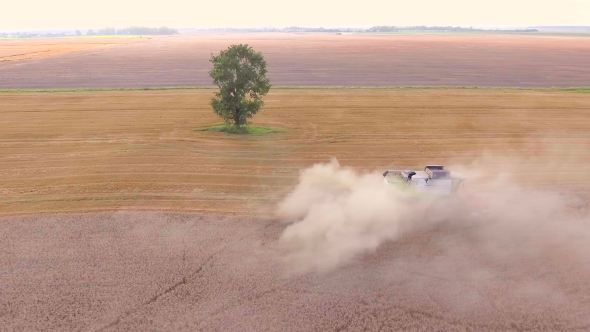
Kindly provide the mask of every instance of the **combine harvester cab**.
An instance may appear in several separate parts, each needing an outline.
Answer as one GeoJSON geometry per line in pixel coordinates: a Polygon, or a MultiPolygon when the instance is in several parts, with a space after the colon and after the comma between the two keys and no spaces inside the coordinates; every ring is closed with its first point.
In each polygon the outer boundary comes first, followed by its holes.
{"type": "Polygon", "coordinates": [[[462,187],[464,179],[460,174],[446,170],[443,165],[427,165],[423,171],[405,170],[388,170],[383,173],[385,184],[395,186],[402,191],[416,194],[418,196],[426,196],[439,198],[442,197],[453,197],[457,195],[458,190],[462,187]]]}

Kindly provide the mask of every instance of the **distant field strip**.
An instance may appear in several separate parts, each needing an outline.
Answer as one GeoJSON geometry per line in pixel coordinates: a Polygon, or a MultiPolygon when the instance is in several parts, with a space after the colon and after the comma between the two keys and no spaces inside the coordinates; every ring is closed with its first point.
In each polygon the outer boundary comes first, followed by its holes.
{"type": "MultiPolygon", "coordinates": [[[[272,90],[332,90],[336,89],[361,90],[459,90],[502,91],[526,91],[551,92],[590,93],[590,87],[554,88],[496,87],[472,86],[376,86],[374,87],[364,86],[279,86],[273,85],[272,90]]],[[[51,93],[74,92],[103,92],[126,91],[158,91],[181,90],[216,90],[216,86],[161,86],[163,87],[153,86],[155,87],[117,88],[66,88],[44,89],[0,89],[0,93],[51,93]]]]}
{"type": "Polygon", "coordinates": [[[590,37],[489,34],[330,34],[253,33],[249,34],[208,34],[129,39],[125,38],[84,38],[44,39],[25,41],[0,40],[0,57],[4,49],[19,54],[51,49],[48,54],[24,61],[7,61],[0,63],[0,89],[19,88],[111,88],[185,86],[212,86],[212,81],[208,75],[211,65],[209,57],[232,44],[245,43],[262,52],[268,64],[268,75],[272,84],[280,86],[454,86],[521,87],[577,87],[590,85],[590,37]],[[49,48],[46,43],[57,43],[49,48]],[[104,47],[108,44],[118,47],[104,47]]]}
{"type": "Polygon", "coordinates": [[[109,37],[101,39],[81,38],[38,38],[0,39],[0,62],[6,64],[9,62],[19,62],[23,60],[40,59],[46,57],[66,54],[83,51],[87,51],[129,43],[133,41],[109,37]]]}

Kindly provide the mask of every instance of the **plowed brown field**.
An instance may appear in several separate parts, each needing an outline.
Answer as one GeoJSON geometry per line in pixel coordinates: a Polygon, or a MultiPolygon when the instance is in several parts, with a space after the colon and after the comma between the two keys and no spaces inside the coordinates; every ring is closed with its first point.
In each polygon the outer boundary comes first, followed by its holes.
{"type": "Polygon", "coordinates": [[[542,184],[577,186],[587,185],[590,178],[588,164],[590,156],[590,94],[530,91],[488,90],[275,90],[267,97],[267,107],[254,119],[257,125],[286,128],[290,132],[257,136],[238,136],[194,131],[199,127],[219,123],[208,104],[212,90],[69,93],[0,93],[0,215],[60,211],[92,211],[108,209],[142,209],[175,210],[246,214],[256,213],[296,181],[299,169],[335,157],[344,165],[379,171],[386,167],[419,166],[425,163],[471,162],[488,150],[504,156],[518,156],[523,159],[518,169],[500,169],[523,175],[521,181],[542,184]]]}
{"type": "MultiPolygon", "coordinates": [[[[24,61],[0,62],[0,88],[152,87],[157,86],[212,86],[208,73],[211,67],[210,56],[234,43],[246,43],[263,53],[268,63],[269,77],[273,84],[288,86],[456,86],[565,87],[590,85],[590,38],[553,36],[452,34],[431,35],[423,34],[371,35],[353,34],[259,34],[212,34],[157,37],[114,47],[33,59],[24,61]]],[[[0,49],[6,49],[14,41],[0,40],[0,49]]],[[[87,43],[88,39],[82,38],[79,43],[87,43]]],[[[36,49],[45,50],[44,44],[36,49]]],[[[49,42],[41,39],[40,44],[49,42]]]]}

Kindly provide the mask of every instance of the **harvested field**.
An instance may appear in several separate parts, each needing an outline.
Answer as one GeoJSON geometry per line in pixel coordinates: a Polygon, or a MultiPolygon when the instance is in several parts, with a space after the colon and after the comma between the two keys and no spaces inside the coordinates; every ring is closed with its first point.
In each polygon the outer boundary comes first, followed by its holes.
{"type": "Polygon", "coordinates": [[[103,213],[0,219],[0,237],[3,249],[0,253],[2,284],[0,291],[0,321],[3,331],[33,330],[37,331],[74,330],[109,331],[345,331],[426,331],[586,331],[590,325],[590,283],[587,254],[578,264],[572,261],[577,257],[548,241],[535,232],[516,236],[515,240],[532,241],[552,249],[531,254],[526,249],[510,249],[510,256],[499,256],[489,252],[486,241],[502,241],[499,235],[481,235],[481,227],[456,230],[445,228],[411,234],[395,242],[388,243],[354,263],[327,274],[290,275],[279,254],[276,241],[285,226],[270,220],[162,213],[103,213]]]}
{"type": "Polygon", "coordinates": [[[88,51],[131,43],[137,40],[129,38],[110,38],[58,38],[36,39],[0,39],[0,62],[34,59],[39,59],[52,56],[73,53],[83,51],[88,51]]]}
{"type": "MultiPolygon", "coordinates": [[[[578,37],[477,34],[442,34],[438,35],[418,34],[378,35],[348,34],[289,34],[285,33],[261,34],[235,34],[189,35],[154,38],[110,48],[33,59],[25,61],[0,63],[0,88],[82,88],[107,87],[209,86],[213,83],[208,76],[210,54],[216,53],[234,43],[247,43],[263,53],[268,63],[269,77],[273,84],[280,86],[492,86],[515,87],[559,87],[588,86],[590,81],[590,38],[578,37]]],[[[14,41],[0,40],[0,49],[8,49],[3,46],[14,41]]],[[[45,50],[45,46],[34,49],[45,50]]],[[[87,39],[80,39],[81,44],[87,39]]]]}
{"type": "MultiPolygon", "coordinates": [[[[266,108],[254,120],[256,125],[289,129],[286,133],[244,136],[194,130],[218,122],[207,103],[214,90],[22,93],[0,93],[0,262],[0,324],[2,331],[43,330],[142,331],[297,331],[392,330],[415,331],[586,331],[590,325],[588,195],[590,180],[590,94],[552,91],[413,89],[275,89],[268,95],[266,108]],[[515,199],[503,213],[510,219],[487,222],[461,219],[408,231],[325,273],[295,274],[280,239],[286,227],[271,214],[278,201],[296,184],[299,169],[337,157],[342,165],[369,170],[421,166],[426,163],[478,163],[477,167],[513,173],[521,186],[579,194],[573,208],[582,218],[553,219],[553,209],[523,210],[541,219],[518,221],[525,199],[515,199]]],[[[545,203],[532,200],[533,209],[545,203]]]]}
{"type": "Polygon", "coordinates": [[[208,105],[213,90],[182,90],[160,91],[43,93],[0,93],[0,209],[0,215],[109,210],[115,209],[192,211],[237,214],[256,214],[267,209],[295,183],[299,169],[336,157],[344,165],[370,170],[382,170],[388,167],[419,167],[426,163],[469,163],[479,159],[486,150],[507,159],[485,161],[498,172],[511,172],[518,176],[518,182],[542,186],[555,185],[585,189],[590,182],[590,94],[537,91],[485,90],[272,90],[267,99],[267,107],[254,119],[257,125],[289,129],[288,133],[246,136],[194,131],[199,127],[220,123],[208,105]]]}

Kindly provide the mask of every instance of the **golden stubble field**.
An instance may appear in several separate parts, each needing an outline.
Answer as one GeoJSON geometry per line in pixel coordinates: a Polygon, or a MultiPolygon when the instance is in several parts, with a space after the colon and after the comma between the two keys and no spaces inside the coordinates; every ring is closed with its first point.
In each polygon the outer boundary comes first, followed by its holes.
{"type": "Polygon", "coordinates": [[[590,181],[590,94],[527,90],[371,89],[277,89],[268,94],[266,108],[254,118],[254,124],[288,129],[288,133],[246,136],[194,131],[199,127],[220,123],[208,104],[214,90],[194,90],[33,93],[1,93],[0,101],[0,215],[117,210],[161,210],[209,212],[225,214],[259,214],[269,212],[275,202],[296,183],[299,169],[336,157],[342,165],[370,171],[396,167],[420,167],[427,163],[469,164],[475,162],[492,169],[514,173],[521,183],[583,189],[590,181]],[[482,155],[501,157],[482,159],[482,155]]]}
{"type": "Polygon", "coordinates": [[[99,38],[42,38],[20,39],[6,39],[0,40],[0,62],[5,62],[34,59],[38,59],[77,52],[94,50],[132,43],[141,40],[138,38],[129,38],[101,37],[99,38]]]}

